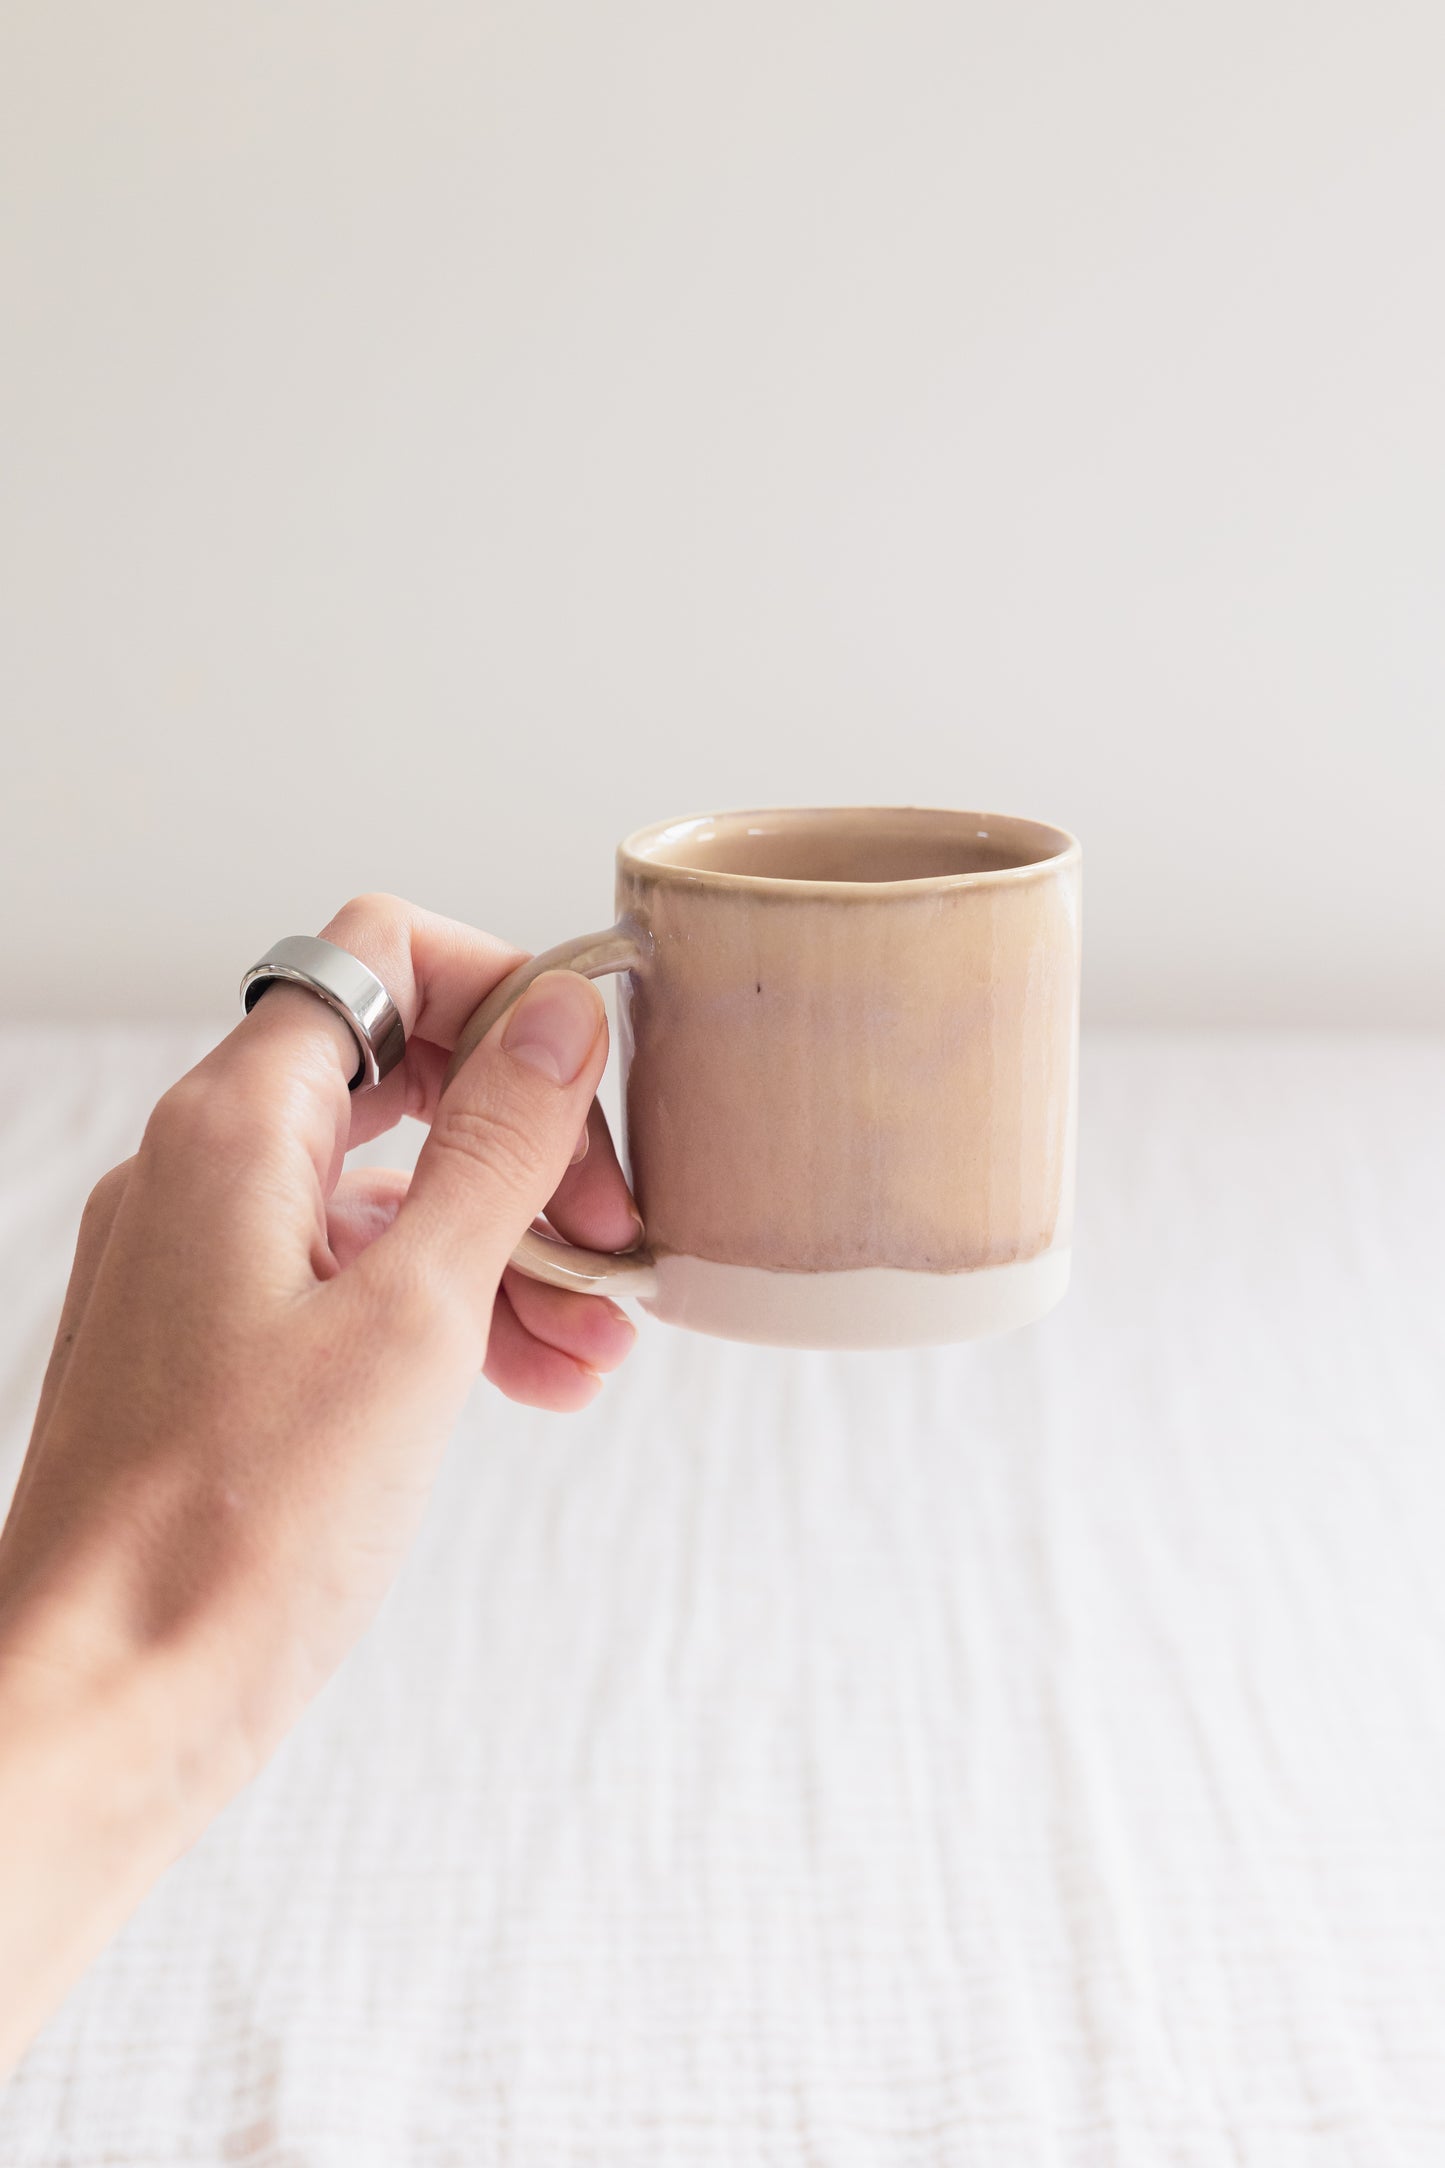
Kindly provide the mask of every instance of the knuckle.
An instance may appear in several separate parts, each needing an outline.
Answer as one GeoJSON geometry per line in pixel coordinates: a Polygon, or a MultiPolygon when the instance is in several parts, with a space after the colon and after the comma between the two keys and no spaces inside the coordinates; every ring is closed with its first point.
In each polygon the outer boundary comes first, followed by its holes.
{"type": "Polygon", "coordinates": [[[445,1320],[447,1305],[447,1286],[443,1275],[420,1259],[411,1259],[405,1271],[389,1274],[381,1296],[388,1331],[408,1346],[425,1345],[434,1337],[445,1320]]]}
{"type": "Polygon", "coordinates": [[[431,1140],[434,1148],[448,1158],[466,1163],[479,1176],[507,1189],[529,1187],[540,1177],[544,1162],[541,1141],[520,1110],[503,1103],[485,1109],[459,1108],[444,1110],[432,1127],[431,1140]]]}
{"type": "Polygon", "coordinates": [[[417,992],[412,954],[414,937],[427,916],[405,898],[383,891],[369,891],[352,896],[322,930],[323,937],[357,956],[379,975],[401,1008],[410,1031],[414,1020],[409,1007],[417,992]]]}
{"type": "Polygon", "coordinates": [[[389,1342],[413,1351],[442,1351],[475,1337],[475,1319],[454,1278],[441,1259],[413,1253],[400,1266],[392,1256],[384,1273],[343,1275],[354,1287],[369,1280],[370,1315],[376,1328],[383,1330],[389,1342]]]}
{"type": "Polygon", "coordinates": [[[346,902],[330,921],[328,930],[366,928],[391,925],[410,916],[411,906],[403,899],[386,891],[367,891],[355,895],[346,902]]]}
{"type": "Polygon", "coordinates": [[[189,1134],[200,1116],[202,1094],[198,1091],[193,1077],[188,1075],[175,1082],[158,1100],[147,1122],[143,1139],[143,1149],[168,1148],[189,1134]]]}
{"type": "Polygon", "coordinates": [[[82,1227],[93,1224],[99,1219],[108,1219],[126,1185],[133,1163],[131,1159],[107,1171],[92,1187],[82,1212],[82,1227]]]}
{"type": "Polygon", "coordinates": [[[214,1081],[192,1072],[170,1087],[156,1105],[147,1124],[142,1143],[142,1153],[149,1157],[159,1155],[170,1157],[184,1152],[203,1155],[233,1151],[250,1126],[245,1107],[234,1102],[232,1096],[218,1090],[214,1081]]]}

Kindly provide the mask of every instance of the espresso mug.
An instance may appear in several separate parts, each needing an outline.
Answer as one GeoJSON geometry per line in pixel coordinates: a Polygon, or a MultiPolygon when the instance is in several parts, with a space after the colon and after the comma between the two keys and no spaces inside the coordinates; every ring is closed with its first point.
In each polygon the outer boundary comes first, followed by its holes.
{"type": "Polygon", "coordinates": [[[540,972],[565,966],[590,977],[623,973],[618,1006],[625,1109],[624,1158],[646,1229],[646,1248],[620,1255],[589,1252],[534,1230],[511,1260],[520,1271],[557,1285],[635,1298],[659,1319],[723,1338],[804,1348],[909,1346],[964,1340],[1029,1324],[1057,1303],[1068,1285],[1076,1128],[1080,846],[1067,832],[1027,819],[919,807],[737,811],[661,823],[632,833],[617,851],[616,925],[536,955],[500,984],[462,1031],[452,1069],[540,972]]]}

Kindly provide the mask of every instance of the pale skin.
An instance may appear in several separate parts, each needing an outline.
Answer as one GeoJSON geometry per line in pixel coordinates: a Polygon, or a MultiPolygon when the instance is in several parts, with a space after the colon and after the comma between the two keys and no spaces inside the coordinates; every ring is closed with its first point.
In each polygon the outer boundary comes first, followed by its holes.
{"type": "Polygon", "coordinates": [[[137,1156],[102,1179],[89,1201],[31,1441],[0,1547],[0,2068],[5,2069],[159,1874],[263,1763],[369,1621],[415,1530],[452,1427],[479,1371],[510,1398],[562,1413],[586,1406],[634,1342],[631,1321],[606,1299],[543,1286],[507,1269],[515,1242],[541,1211],[564,1236],[603,1251],[632,1247],[641,1230],[594,1095],[607,1055],[606,1017],[597,988],[568,971],[543,974],[440,1091],[449,1052],[468,1016],[521,955],[490,937],[385,896],[349,903],[323,931],[372,967],[393,994],[409,1035],[405,1063],[374,1091],[348,1094],[357,1053],[347,1026],[304,990],[280,986],[156,1106],[137,1156]],[[391,1128],[404,1112],[431,1123],[414,1175],[340,1171],[345,1149],[391,1128]]]}

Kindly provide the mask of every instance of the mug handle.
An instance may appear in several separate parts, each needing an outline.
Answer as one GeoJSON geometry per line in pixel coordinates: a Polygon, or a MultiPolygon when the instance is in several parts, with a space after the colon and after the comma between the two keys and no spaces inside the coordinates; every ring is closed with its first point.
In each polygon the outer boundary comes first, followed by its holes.
{"type": "MultiPolygon", "coordinates": [[[[637,967],[646,954],[646,938],[623,922],[603,931],[574,938],[528,960],[499,982],[462,1028],[443,1080],[443,1092],[474,1047],[541,973],[566,967],[591,980],[637,967]]],[[[560,1237],[532,1229],[524,1234],[509,1260],[514,1268],[539,1282],[583,1292],[609,1291],[631,1299],[655,1293],[655,1264],[646,1247],[619,1254],[598,1252],[568,1243],[560,1237]]]]}

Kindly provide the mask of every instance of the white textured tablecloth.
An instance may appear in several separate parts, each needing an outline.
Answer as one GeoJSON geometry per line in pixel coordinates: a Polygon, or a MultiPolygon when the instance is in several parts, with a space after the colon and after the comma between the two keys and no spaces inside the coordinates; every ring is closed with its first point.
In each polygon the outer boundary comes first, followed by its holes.
{"type": "MultiPolygon", "coordinates": [[[[1050,1321],[1004,1342],[913,1356],[798,1356],[726,1346],[648,1326],[629,1370],[581,1420],[544,1419],[479,1390],[457,1437],[421,1542],[380,1621],[271,1768],[170,1875],[42,2037],[0,2103],[0,2168],[584,2168],[1099,2168],[1420,2168],[1445,2162],[1445,1055],[1440,1041],[1113,1038],[1087,1046],[1075,1291],[1050,1321]]],[[[133,1144],[145,1107],[200,1045],[194,1035],[34,1032],[0,1041],[0,1475],[12,1481],[88,1183],[133,1144]]]]}

